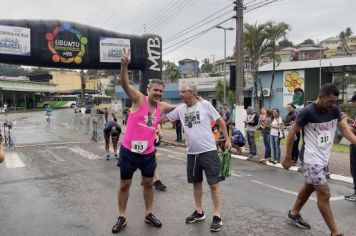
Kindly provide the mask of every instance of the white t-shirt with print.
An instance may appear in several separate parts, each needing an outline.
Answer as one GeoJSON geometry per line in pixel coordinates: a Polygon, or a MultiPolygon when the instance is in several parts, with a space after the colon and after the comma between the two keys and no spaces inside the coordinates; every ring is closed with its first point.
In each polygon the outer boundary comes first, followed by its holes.
{"type": "Polygon", "coordinates": [[[209,151],[216,150],[216,145],[214,137],[211,128],[211,120],[216,121],[220,116],[216,110],[211,104],[211,103],[205,100],[201,101],[197,101],[196,105],[188,108],[186,104],[181,104],[175,109],[171,112],[166,115],[168,119],[172,122],[179,119],[181,122],[184,129],[186,146],[187,146],[187,154],[197,154],[209,151]],[[191,119],[192,126],[190,129],[188,126],[189,122],[189,118],[191,119]]]}
{"type": "Polygon", "coordinates": [[[273,136],[279,136],[278,131],[279,133],[279,128],[276,128],[272,127],[272,125],[275,126],[282,124],[282,118],[280,117],[276,118],[275,117],[271,123],[271,128],[270,135],[273,136]]]}

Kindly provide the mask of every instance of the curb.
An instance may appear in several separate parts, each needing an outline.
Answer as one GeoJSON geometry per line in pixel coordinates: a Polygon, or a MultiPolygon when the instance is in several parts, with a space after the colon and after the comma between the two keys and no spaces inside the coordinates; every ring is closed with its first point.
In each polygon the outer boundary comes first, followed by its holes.
{"type": "MultiPolygon", "coordinates": [[[[283,169],[283,166],[279,163],[275,164],[267,162],[259,162],[254,161],[250,158],[246,156],[234,154],[232,152],[231,156],[232,158],[245,161],[250,161],[255,163],[260,164],[266,165],[272,167],[279,168],[283,169]]],[[[329,179],[346,183],[353,184],[353,180],[351,177],[341,176],[343,175],[330,174],[329,179]]],[[[171,145],[184,147],[187,146],[183,143],[178,143],[174,141],[164,140],[161,141],[164,143],[169,144],[171,145]]],[[[291,171],[298,172],[302,172],[300,167],[293,166],[288,170],[291,171]]]]}

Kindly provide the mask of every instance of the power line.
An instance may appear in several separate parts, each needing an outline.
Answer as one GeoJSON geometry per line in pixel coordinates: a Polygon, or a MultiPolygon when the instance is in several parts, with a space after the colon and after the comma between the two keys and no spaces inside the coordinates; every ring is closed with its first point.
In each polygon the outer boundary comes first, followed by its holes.
{"type": "MultiPolygon", "coordinates": [[[[192,28],[197,25],[205,21],[228,8],[232,6],[234,4],[231,4],[214,13],[201,20],[190,26],[175,34],[169,37],[165,40],[166,43],[172,40],[173,38],[178,37],[187,31],[192,31],[202,26],[197,27],[193,29],[192,28]],[[193,30],[190,30],[191,29],[193,30]]],[[[228,13],[224,13],[224,15],[226,14],[228,13]]],[[[207,23],[209,23],[208,21],[207,23]]]]}
{"type": "Polygon", "coordinates": [[[247,13],[260,8],[267,5],[271,4],[278,1],[283,1],[281,0],[271,0],[271,1],[255,7],[251,9],[247,9],[244,13],[247,13]]]}
{"type": "Polygon", "coordinates": [[[200,37],[213,29],[217,26],[226,22],[235,17],[233,16],[219,23],[208,28],[193,35],[172,45],[165,48],[162,50],[165,51],[169,49],[169,48],[173,48],[172,50],[171,50],[165,53],[168,54],[187,44],[196,39],[200,37]],[[176,47],[174,48],[173,47],[176,47]]]}
{"type": "Polygon", "coordinates": [[[192,4],[196,2],[198,0],[192,1],[194,0],[184,0],[182,4],[176,7],[169,12],[159,20],[159,21],[152,25],[147,28],[150,28],[150,31],[154,31],[156,29],[160,27],[166,23],[169,22],[175,17],[179,14],[187,7],[192,4]]]}
{"type": "Polygon", "coordinates": [[[166,25],[179,15],[186,9],[191,6],[198,2],[198,0],[193,1],[192,0],[188,1],[188,4],[187,4],[179,9],[179,10],[175,12],[176,13],[172,15],[168,18],[163,21],[162,21],[161,25],[157,26],[156,27],[151,30],[153,30],[157,29],[159,27],[164,27],[166,25]]]}
{"type": "MultiPolygon", "coordinates": [[[[157,15],[149,22],[144,24],[147,26],[148,25],[153,25],[160,21],[167,13],[168,15],[171,10],[176,8],[180,2],[179,0],[173,0],[166,5],[159,11],[155,14],[157,15]]],[[[187,0],[183,0],[185,1],[187,0]]]]}
{"type": "Polygon", "coordinates": [[[145,0],[140,0],[142,1],[137,2],[137,7],[133,8],[135,9],[129,12],[124,16],[122,17],[124,18],[115,25],[114,24],[114,28],[118,27],[119,26],[130,18],[130,16],[135,14],[141,9],[144,4],[143,4],[145,0]]]}
{"type": "Polygon", "coordinates": [[[105,23],[109,22],[120,7],[122,7],[127,1],[128,0],[124,0],[119,4],[118,5],[110,15],[105,21],[105,23]]]}
{"type": "Polygon", "coordinates": [[[197,29],[207,25],[207,24],[216,20],[232,12],[234,10],[231,10],[218,16],[208,21],[204,24],[196,27],[189,31],[189,32],[182,34],[179,36],[175,38],[170,37],[172,38],[169,41],[168,39],[164,41],[166,42],[164,43],[168,43],[177,39],[178,38],[179,38],[197,29]]]}

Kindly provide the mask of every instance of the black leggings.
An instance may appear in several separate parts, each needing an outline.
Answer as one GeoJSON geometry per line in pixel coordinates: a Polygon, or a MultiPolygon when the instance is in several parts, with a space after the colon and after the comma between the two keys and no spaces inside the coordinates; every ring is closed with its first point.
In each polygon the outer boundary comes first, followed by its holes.
{"type": "Polygon", "coordinates": [[[354,187],[355,193],[356,195],[356,145],[352,144],[350,146],[350,169],[353,180],[354,187]]]}
{"type": "Polygon", "coordinates": [[[299,153],[299,147],[298,147],[301,136],[301,133],[300,132],[296,133],[296,135],[297,139],[295,140],[293,144],[292,155],[292,161],[296,162],[298,161],[299,153]]]}

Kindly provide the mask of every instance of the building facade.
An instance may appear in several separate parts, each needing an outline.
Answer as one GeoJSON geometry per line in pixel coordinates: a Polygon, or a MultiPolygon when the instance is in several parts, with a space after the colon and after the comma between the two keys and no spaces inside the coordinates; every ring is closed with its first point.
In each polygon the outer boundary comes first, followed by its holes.
{"type": "Polygon", "coordinates": [[[186,59],[178,61],[178,70],[182,78],[187,78],[198,77],[200,73],[199,64],[200,63],[196,60],[189,59],[186,59]]]}

